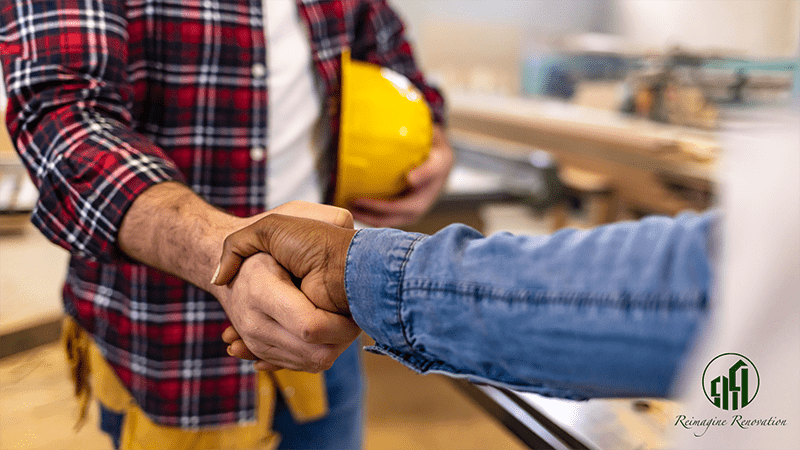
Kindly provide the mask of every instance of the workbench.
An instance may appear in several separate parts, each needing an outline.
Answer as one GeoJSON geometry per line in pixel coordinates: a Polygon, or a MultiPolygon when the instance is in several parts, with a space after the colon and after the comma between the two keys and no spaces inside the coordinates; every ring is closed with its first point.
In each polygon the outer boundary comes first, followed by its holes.
{"type": "Polygon", "coordinates": [[[622,211],[634,213],[634,217],[649,214],[674,215],[685,210],[703,210],[712,205],[717,179],[717,165],[721,151],[715,137],[715,133],[698,129],[661,124],[611,111],[589,108],[553,100],[495,95],[456,93],[448,96],[449,114],[449,130],[451,136],[478,141],[482,139],[504,140],[511,144],[547,150],[561,167],[571,167],[602,175],[610,181],[622,211]]]}

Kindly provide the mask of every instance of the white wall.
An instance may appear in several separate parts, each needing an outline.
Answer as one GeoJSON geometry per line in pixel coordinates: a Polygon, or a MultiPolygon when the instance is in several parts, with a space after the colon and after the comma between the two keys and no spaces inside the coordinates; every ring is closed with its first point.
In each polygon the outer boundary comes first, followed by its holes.
{"type": "Polygon", "coordinates": [[[415,27],[429,23],[460,21],[477,21],[485,23],[502,24],[517,27],[527,32],[544,33],[609,32],[614,23],[612,13],[614,0],[391,0],[391,4],[411,26],[413,36],[415,27]]]}
{"type": "Polygon", "coordinates": [[[520,84],[520,66],[528,55],[543,51],[544,43],[553,41],[554,37],[594,32],[616,35],[621,45],[634,52],[648,51],[663,52],[676,45],[695,51],[755,58],[764,57],[791,57],[800,55],[800,0],[389,0],[407,24],[409,35],[416,45],[417,56],[425,72],[440,77],[442,85],[448,88],[516,93],[520,84]]]}
{"type": "Polygon", "coordinates": [[[800,36],[800,0],[616,0],[617,29],[624,38],[637,46],[639,50],[661,49],[677,44],[692,49],[704,50],[715,49],[732,52],[751,57],[785,57],[797,55],[800,36]]]}
{"type": "MultiPolygon", "coordinates": [[[[676,44],[695,49],[719,49],[753,57],[786,57],[800,54],[800,0],[490,0],[391,0],[392,4],[406,21],[413,39],[419,40],[423,30],[441,23],[474,22],[504,26],[516,29],[527,39],[533,36],[594,32],[618,34],[634,46],[636,50],[662,50],[676,44]]],[[[430,45],[423,41],[417,45],[430,45]]]]}
{"type": "Polygon", "coordinates": [[[554,36],[593,32],[610,32],[614,23],[613,0],[390,0],[395,9],[405,21],[408,35],[414,43],[419,62],[425,71],[449,90],[464,90],[512,94],[519,92],[521,63],[531,48],[554,36]]]}

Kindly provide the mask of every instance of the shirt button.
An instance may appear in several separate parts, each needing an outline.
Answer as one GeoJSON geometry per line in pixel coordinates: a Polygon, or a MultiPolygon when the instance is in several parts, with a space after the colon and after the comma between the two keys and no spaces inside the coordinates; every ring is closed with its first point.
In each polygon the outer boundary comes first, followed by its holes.
{"type": "Polygon", "coordinates": [[[265,77],[266,73],[266,69],[265,65],[260,63],[256,63],[251,67],[253,77],[260,78],[261,78],[265,77]]]}
{"type": "Polygon", "coordinates": [[[265,152],[264,148],[260,147],[253,147],[250,151],[250,156],[253,161],[262,161],[265,157],[265,152]]]}

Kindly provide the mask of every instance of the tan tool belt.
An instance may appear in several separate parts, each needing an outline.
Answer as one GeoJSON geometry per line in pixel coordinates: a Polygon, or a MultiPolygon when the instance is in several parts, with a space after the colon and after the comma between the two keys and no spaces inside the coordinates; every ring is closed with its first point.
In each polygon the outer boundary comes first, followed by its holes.
{"type": "Polygon", "coordinates": [[[72,378],[75,384],[75,393],[81,403],[77,427],[83,426],[90,401],[94,397],[107,408],[124,415],[120,446],[121,450],[145,450],[153,448],[153,443],[157,441],[159,449],[168,450],[243,449],[264,450],[277,448],[281,437],[271,430],[276,396],[276,389],[280,389],[295,421],[304,422],[320,418],[327,414],[328,406],[323,374],[313,374],[284,370],[271,373],[259,372],[257,376],[257,416],[255,422],[210,428],[188,429],[159,425],[150,420],[135,401],[103,357],[90,335],[70,318],[65,318],[62,337],[72,378]]]}

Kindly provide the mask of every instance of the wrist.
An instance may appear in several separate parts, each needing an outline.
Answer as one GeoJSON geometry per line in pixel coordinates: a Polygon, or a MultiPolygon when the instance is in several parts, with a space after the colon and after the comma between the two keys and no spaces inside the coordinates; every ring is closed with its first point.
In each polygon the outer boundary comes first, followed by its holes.
{"type": "Polygon", "coordinates": [[[225,237],[250,223],[247,219],[236,217],[208,204],[183,184],[166,182],[151,187],[140,195],[134,202],[124,218],[119,232],[119,245],[124,252],[136,260],[177,276],[213,294],[222,299],[225,292],[209,282],[217,266],[225,237]]]}
{"type": "Polygon", "coordinates": [[[251,222],[246,219],[230,215],[219,210],[219,216],[200,238],[197,254],[202,261],[201,265],[204,269],[203,283],[197,286],[212,294],[224,304],[230,290],[227,286],[219,286],[213,283],[219,269],[219,257],[222,253],[225,239],[231,234],[249,225],[251,222]]]}

